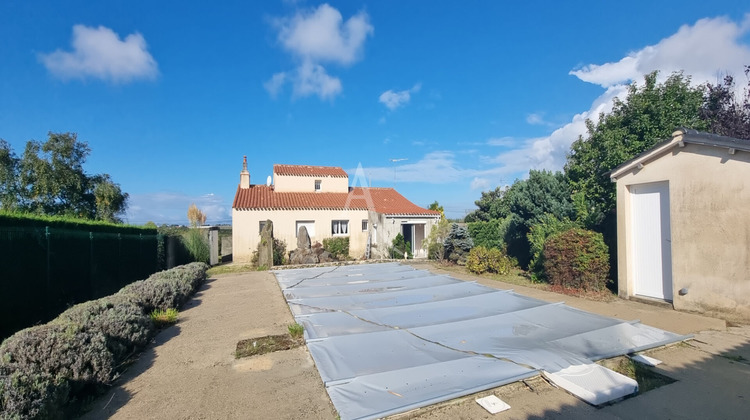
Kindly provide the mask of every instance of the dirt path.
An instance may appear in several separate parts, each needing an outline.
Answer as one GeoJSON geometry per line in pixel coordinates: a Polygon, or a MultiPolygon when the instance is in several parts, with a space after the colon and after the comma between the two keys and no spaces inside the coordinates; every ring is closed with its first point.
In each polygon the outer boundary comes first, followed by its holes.
{"type": "Polygon", "coordinates": [[[293,319],[272,274],[265,272],[219,275],[210,280],[182,310],[178,324],[161,332],[133,366],[115,384],[112,390],[98,399],[83,419],[143,419],[150,418],[173,419],[229,418],[288,419],[332,419],[337,416],[306,347],[238,360],[233,359],[238,340],[285,332],[293,319]]]}

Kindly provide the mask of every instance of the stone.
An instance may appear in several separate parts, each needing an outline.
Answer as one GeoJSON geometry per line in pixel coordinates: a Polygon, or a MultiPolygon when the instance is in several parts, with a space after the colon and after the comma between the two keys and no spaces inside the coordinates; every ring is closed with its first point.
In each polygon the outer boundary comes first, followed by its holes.
{"type": "Polygon", "coordinates": [[[305,226],[301,226],[299,229],[297,239],[297,249],[311,249],[311,241],[307,230],[305,226]]]}
{"type": "Polygon", "coordinates": [[[260,238],[260,242],[258,246],[258,266],[269,268],[273,267],[273,223],[271,220],[267,220],[261,232],[260,238]]]}

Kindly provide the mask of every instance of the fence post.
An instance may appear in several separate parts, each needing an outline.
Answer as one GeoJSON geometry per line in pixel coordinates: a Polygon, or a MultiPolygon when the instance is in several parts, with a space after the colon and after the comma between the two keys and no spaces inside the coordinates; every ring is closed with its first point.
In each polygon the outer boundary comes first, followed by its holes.
{"type": "Polygon", "coordinates": [[[89,299],[93,299],[94,297],[99,295],[98,291],[96,288],[96,278],[94,266],[94,239],[93,232],[90,231],[89,234],[90,243],[89,278],[90,278],[89,299]]]}
{"type": "Polygon", "coordinates": [[[45,307],[47,308],[46,312],[46,316],[49,318],[53,311],[52,307],[53,307],[51,300],[51,260],[50,237],[50,227],[45,225],[46,260],[46,284],[45,291],[46,303],[45,307]]]}

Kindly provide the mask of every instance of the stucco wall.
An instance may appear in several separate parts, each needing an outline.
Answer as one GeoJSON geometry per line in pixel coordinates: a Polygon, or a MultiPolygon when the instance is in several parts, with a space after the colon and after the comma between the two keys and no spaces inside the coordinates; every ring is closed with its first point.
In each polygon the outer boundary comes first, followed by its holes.
{"type": "Polygon", "coordinates": [[[315,192],[315,180],[321,180],[321,188],[320,192],[335,192],[344,193],[348,192],[348,177],[330,177],[324,176],[320,177],[308,176],[303,176],[281,175],[275,174],[273,179],[275,192],[315,192]]]}
{"type": "MultiPolygon", "coordinates": [[[[437,219],[433,217],[392,217],[365,210],[332,211],[328,210],[283,210],[265,211],[232,209],[233,230],[232,239],[233,260],[239,262],[250,262],[259,241],[259,222],[270,219],[274,224],[274,237],[286,241],[288,252],[296,248],[296,234],[295,229],[297,221],[315,221],[315,234],[311,236],[311,241],[322,243],[323,239],[333,237],[331,226],[333,220],[349,220],[350,256],[354,258],[364,257],[368,233],[373,234],[374,242],[371,251],[371,259],[388,258],[387,249],[401,229],[403,223],[423,224],[425,237],[429,234],[437,219]],[[362,231],[362,220],[368,220],[368,231],[362,231]]],[[[426,257],[426,251],[421,249],[421,244],[415,244],[416,248],[415,257],[426,257]]]]}
{"type": "MultiPolygon", "coordinates": [[[[373,246],[372,251],[373,258],[391,258],[388,254],[388,250],[397,234],[402,232],[402,226],[405,224],[415,224],[424,226],[424,239],[428,236],[435,224],[439,221],[439,217],[410,216],[390,216],[382,214],[370,213],[371,223],[377,223],[376,246],[373,246]]],[[[426,258],[428,253],[422,248],[421,240],[414,244],[414,258],[426,258]]]]}
{"type": "MultiPolygon", "coordinates": [[[[274,226],[274,238],[284,240],[287,246],[287,252],[296,248],[296,221],[315,221],[315,231],[311,238],[312,244],[317,241],[322,243],[323,239],[333,237],[331,226],[333,220],[349,220],[349,232],[346,236],[350,237],[350,257],[359,258],[364,256],[368,232],[361,229],[363,220],[368,219],[368,212],[364,210],[335,211],[327,210],[276,210],[272,211],[244,210],[232,209],[233,229],[233,261],[246,262],[250,261],[259,241],[259,222],[271,219],[274,226]]],[[[368,230],[372,224],[368,223],[368,230]]]]}
{"type": "Polygon", "coordinates": [[[674,309],[694,311],[721,316],[730,319],[750,320],[750,154],[739,150],[731,156],[727,148],[687,144],[682,148],[676,147],[660,157],[644,164],[643,168],[621,175],[617,181],[618,246],[619,294],[624,297],[633,296],[632,259],[632,242],[629,186],[668,180],[670,209],[673,298],[674,309]],[[681,297],[677,291],[687,288],[688,293],[681,297]]]}

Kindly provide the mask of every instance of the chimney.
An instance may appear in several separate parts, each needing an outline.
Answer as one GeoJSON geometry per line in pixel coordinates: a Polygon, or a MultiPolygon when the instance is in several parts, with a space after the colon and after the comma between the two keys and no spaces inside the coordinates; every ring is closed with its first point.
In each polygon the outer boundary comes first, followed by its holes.
{"type": "Polygon", "coordinates": [[[247,158],[245,155],[243,161],[243,166],[242,170],[240,174],[240,187],[244,189],[249,188],[250,184],[250,174],[247,168],[247,158]]]}

